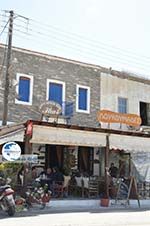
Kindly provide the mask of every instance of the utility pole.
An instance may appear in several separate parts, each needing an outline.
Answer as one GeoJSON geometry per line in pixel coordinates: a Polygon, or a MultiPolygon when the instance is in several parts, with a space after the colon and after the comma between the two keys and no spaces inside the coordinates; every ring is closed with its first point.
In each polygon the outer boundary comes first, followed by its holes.
{"type": "Polygon", "coordinates": [[[13,25],[14,13],[13,11],[9,11],[10,15],[9,17],[9,21],[8,38],[8,48],[7,53],[6,70],[5,80],[4,95],[3,112],[2,125],[7,125],[8,111],[8,101],[9,93],[10,77],[10,73],[11,57],[12,41],[13,25]]]}

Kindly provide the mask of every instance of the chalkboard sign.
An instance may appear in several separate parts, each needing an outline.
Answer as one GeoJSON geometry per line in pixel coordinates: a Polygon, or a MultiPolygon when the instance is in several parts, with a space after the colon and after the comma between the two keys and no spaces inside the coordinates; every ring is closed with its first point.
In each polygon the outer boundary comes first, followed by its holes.
{"type": "Polygon", "coordinates": [[[117,193],[116,200],[116,204],[118,200],[126,200],[126,204],[129,204],[129,199],[136,199],[138,202],[139,207],[140,207],[140,203],[138,194],[137,189],[137,185],[136,181],[134,177],[130,177],[129,179],[125,180],[120,180],[117,193]]]}

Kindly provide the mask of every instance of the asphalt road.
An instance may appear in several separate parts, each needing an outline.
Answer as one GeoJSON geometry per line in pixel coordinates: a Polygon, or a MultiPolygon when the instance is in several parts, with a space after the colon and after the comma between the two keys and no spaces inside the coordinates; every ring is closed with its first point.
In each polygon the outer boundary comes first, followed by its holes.
{"type": "Polygon", "coordinates": [[[3,226],[58,226],[150,226],[150,209],[110,209],[106,208],[102,209],[84,210],[70,210],[54,209],[48,208],[41,210],[37,209],[33,209],[29,211],[24,211],[16,213],[14,217],[8,217],[7,214],[0,211],[0,225],[3,226]]]}

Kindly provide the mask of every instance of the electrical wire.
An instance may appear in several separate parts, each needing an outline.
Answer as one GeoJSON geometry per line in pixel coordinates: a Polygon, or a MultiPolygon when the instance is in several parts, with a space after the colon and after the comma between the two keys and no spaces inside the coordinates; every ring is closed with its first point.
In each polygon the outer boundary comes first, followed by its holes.
{"type": "MultiPolygon", "coordinates": [[[[108,44],[106,47],[106,44],[98,42],[97,40],[90,40],[85,37],[83,37],[83,36],[72,33],[65,32],[64,30],[56,28],[56,27],[45,24],[43,24],[40,22],[35,21],[35,20],[24,17],[20,18],[18,14],[15,15],[18,15],[17,20],[22,21],[20,22],[25,22],[25,21],[21,19],[24,18],[25,18],[29,20],[30,21],[32,21],[28,24],[31,25],[31,22],[38,25],[36,25],[37,27],[41,27],[42,30],[45,30],[50,32],[51,29],[55,30],[55,32],[63,33],[64,36],[73,36],[74,39],[77,38],[85,41],[92,42],[92,45],[95,45],[97,48],[98,46],[97,44],[101,45],[101,48],[105,49],[110,52],[110,48],[112,48],[114,52],[115,51],[122,51],[122,54],[128,56],[132,57],[128,54],[130,53],[127,54],[127,52],[130,52],[126,50],[126,51],[119,48],[118,48],[111,46],[108,47],[108,44]],[[45,25],[46,29],[44,27],[45,25]]],[[[132,55],[134,54],[134,59],[137,58],[138,60],[138,57],[136,53],[131,53],[133,54],[132,55]]],[[[143,57],[149,61],[150,64],[150,58],[144,57],[146,56],[140,56],[143,57]]],[[[34,29],[29,29],[30,31],[34,29]]],[[[35,24],[34,27],[35,28],[35,24]]]]}
{"type": "MultiPolygon", "coordinates": [[[[88,54],[92,54],[97,57],[103,57],[109,59],[107,58],[114,60],[114,57],[116,57],[115,61],[121,63],[123,63],[128,62],[126,63],[131,64],[131,62],[130,62],[126,59],[122,59],[112,54],[111,54],[104,56],[105,52],[102,51],[102,49],[100,53],[97,49],[93,50],[92,48],[84,48],[85,47],[79,44],[76,47],[76,43],[75,43],[71,41],[66,44],[66,41],[63,40],[58,38],[55,36],[51,35],[51,36],[43,34],[44,33],[39,32],[35,32],[35,35],[33,34],[24,32],[18,29],[14,29],[14,31],[16,31],[22,33],[26,35],[33,36],[36,36],[37,34],[41,36],[45,36],[43,37],[47,39],[47,40],[51,40],[49,39],[52,38],[56,41],[55,42],[59,43],[63,43],[64,46],[65,44],[65,46],[70,48],[70,47],[74,50],[82,51],[80,50],[83,48],[83,51],[88,54]]],[[[140,63],[141,66],[149,67],[149,64],[145,65],[147,64],[140,63]]],[[[135,65],[139,66],[139,62],[134,62],[134,66],[135,65]]]]}
{"type": "MultiPolygon", "coordinates": [[[[43,34],[43,36],[46,35],[48,34],[45,34],[39,31],[40,30],[37,31],[30,28],[28,28],[29,31],[36,32],[38,34],[43,34]]],[[[97,43],[95,43],[95,39],[93,42],[92,40],[92,47],[98,47],[97,43]]],[[[109,48],[108,50],[108,46],[106,49],[106,47],[102,47],[101,45],[101,47],[103,50],[111,52],[109,48]]],[[[25,29],[27,28],[21,25],[17,25],[15,26],[21,27],[25,29]]],[[[81,37],[82,37],[83,40],[83,37],[82,36],[77,36],[73,37],[76,38],[80,38],[81,40],[81,37]]],[[[141,64],[141,62],[142,61],[136,57],[137,55],[134,57],[134,62],[136,58],[141,61],[140,62],[141,64]]],[[[66,34],[69,38],[70,34],[71,33],[66,33],[65,36],[66,34]]],[[[146,59],[148,60],[148,65],[150,63],[150,59],[146,59]]],[[[85,42],[86,41],[90,41],[88,40],[87,40],[84,38],[84,44],[85,42]]],[[[63,32],[62,31],[61,29],[60,31],[56,29],[57,32],[61,32],[59,31],[63,32]]],[[[114,51],[118,51],[117,47],[116,49],[115,47],[114,51]]],[[[20,21],[22,21],[18,16],[17,19],[19,18],[20,21]]],[[[46,30],[50,32],[49,28],[48,30],[47,28],[46,30]]],[[[33,20],[31,19],[31,21],[35,21],[33,20]]],[[[44,25],[47,26],[49,25],[44,25]]],[[[113,54],[115,54],[114,52],[113,54]]],[[[139,64],[139,62],[137,63],[139,64]]],[[[42,28],[43,30],[43,27],[42,28]]]]}
{"type": "MultiPolygon", "coordinates": [[[[78,57],[79,57],[83,56],[87,58],[87,54],[86,56],[85,53],[90,54],[90,56],[92,55],[92,59],[93,59],[98,62],[105,62],[105,63],[109,61],[111,64],[112,62],[112,57],[108,56],[103,57],[102,55],[98,54],[91,54],[94,52],[88,50],[84,50],[81,55],[81,49],[77,47],[73,47],[72,45],[68,44],[66,46],[66,43],[60,43],[60,41],[56,40],[54,41],[59,44],[61,48],[64,47],[70,49],[70,48],[78,53],[78,57]]],[[[35,39],[33,39],[33,36],[26,37],[29,38],[27,39],[34,42],[35,43],[35,39]]],[[[43,41],[40,40],[42,39],[38,39],[38,41],[36,41],[36,43],[40,43],[45,44],[45,40],[43,41]]],[[[125,63],[124,61],[118,61],[120,60],[116,61],[122,63],[125,65],[129,65],[129,62],[125,63]]],[[[139,69],[143,70],[146,68],[141,67],[138,65],[137,65],[139,69]]],[[[19,35],[22,38],[25,38],[25,36],[21,35],[21,36],[19,35]]],[[[19,32],[19,30],[15,29],[14,30],[14,31],[19,32]]],[[[48,43],[47,48],[49,48],[49,44],[48,43]]],[[[52,47],[49,49],[52,50],[52,47]]],[[[17,33],[16,38],[18,35],[18,34],[17,33]]],[[[20,32],[23,34],[25,33],[20,32]]],[[[114,61],[115,63],[117,62],[115,61],[114,61]]]]}
{"type": "Polygon", "coordinates": [[[2,59],[1,68],[0,73],[0,77],[2,80],[2,75],[5,63],[7,50],[8,36],[7,34],[5,46],[2,59]]]}
{"type": "Polygon", "coordinates": [[[9,18],[2,30],[0,34],[0,38],[1,36],[5,30],[9,22],[9,18]]]}
{"type": "Polygon", "coordinates": [[[42,37],[42,41],[44,38],[43,44],[48,46],[50,41],[53,40],[53,48],[57,49],[59,44],[61,47],[69,49],[70,47],[72,51],[74,51],[79,52],[81,55],[81,51],[88,55],[86,58],[89,58],[89,55],[97,59],[97,61],[102,61],[102,58],[106,60],[111,62],[120,63],[124,65],[132,65],[130,64],[136,65],[136,68],[140,68],[144,71],[147,67],[149,70],[150,58],[143,56],[138,56],[137,54],[122,50],[122,49],[111,46],[109,46],[96,40],[94,40],[88,39],[80,35],[79,35],[62,30],[50,25],[44,24],[41,23],[31,19],[15,14],[15,20],[14,24],[15,38],[15,40],[19,32],[20,33],[27,37],[25,38],[30,37],[30,41],[33,37],[36,42],[39,42],[38,38],[42,37]],[[18,21],[22,23],[26,24],[25,19],[28,21],[28,25],[26,28],[23,24],[18,24],[18,21]],[[54,43],[58,43],[55,45],[54,47],[54,43]],[[120,55],[121,51],[123,53],[120,55]]]}

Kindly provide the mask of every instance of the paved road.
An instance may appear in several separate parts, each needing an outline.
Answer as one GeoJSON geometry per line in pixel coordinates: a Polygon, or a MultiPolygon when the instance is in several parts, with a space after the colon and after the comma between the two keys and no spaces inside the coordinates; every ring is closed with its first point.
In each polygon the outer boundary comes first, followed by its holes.
{"type": "Polygon", "coordinates": [[[150,208],[148,209],[107,209],[81,210],[82,211],[76,210],[72,211],[66,210],[59,210],[48,208],[49,209],[42,210],[36,209],[29,211],[17,213],[13,218],[7,217],[6,213],[0,212],[0,225],[3,226],[59,226],[150,226],[150,208]]]}

